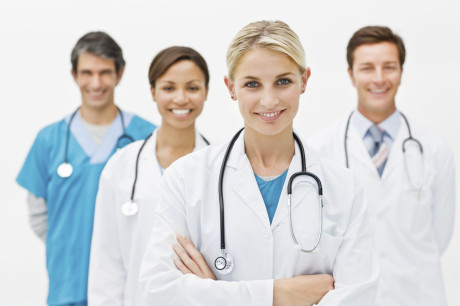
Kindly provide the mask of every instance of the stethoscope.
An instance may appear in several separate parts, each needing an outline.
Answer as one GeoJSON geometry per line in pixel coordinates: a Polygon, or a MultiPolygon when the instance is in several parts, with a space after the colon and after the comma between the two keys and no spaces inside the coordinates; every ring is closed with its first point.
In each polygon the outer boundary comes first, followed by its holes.
{"type": "MultiPolygon", "coordinates": [[[[293,136],[300,150],[302,170],[293,174],[290,178],[287,185],[290,229],[295,249],[303,252],[310,253],[316,250],[321,239],[322,229],[322,210],[323,204],[322,197],[323,193],[321,180],[314,174],[306,171],[306,161],[304,148],[302,143],[296,134],[293,131],[293,136]],[[292,193],[292,186],[294,179],[299,176],[308,176],[314,179],[318,187],[319,207],[319,216],[320,220],[319,225],[319,233],[315,245],[311,249],[302,247],[298,242],[295,236],[293,228],[292,217],[291,197],[292,193]]],[[[235,143],[244,128],[240,129],[232,139],[228,147],[224,156],[220,171],[218,184],[218,190],[220,210],[220,237],[221,253],[215,260],[214,265],[218,272],[225,275],[230,273],[233,269],[235,264],[233,256],[226,251],[225,242],[224,208],[223,187],[223,182],[224,174],[228,158],[235,143]]]]}
{"type": "MultiPolygon", "coordinates": [[[[153,134],[152,132],[150,135],[146,137],[138,151],[136,158],[135,167],[135,174],[131,193],[130,200],[122,205],[121,209],[122,213],[126,216],[132,216],[136,215],[139,209],[139,208],[138,204],[134,201],[136,185],[138,177],[139,159],[144,147],[153,134]]],[[[200,134],[201,137],[208,146],[210,144],[208,140],[202,135],[200,134]]]]}
{"type": "MultiPolygon", "coordinates": [[[[409,136],[403,141],[402,146],[402,150],[404,155],[405,165],[405,170],[410,183],[412,187],[416,190],[421,190],[421,184],[415,184],[410,174],[408,167],[408,163],[406,153],[406,144],[411,142],[415,144],[418,148],[423,158],[423,149],[421,142],[412,136],[410,125],[406,117],[403,113],[399,112],[406,124],[409,136]]],[[[354,114],[354,110],[349,116],[346,125],[344,139],[344,147],[346,167],[349,168],[349,161],[347,144],[349,127],[352,115],[354,114]]],[[[423,174],[424,163],[421,157],[422,167],[422,172],[423,174]]],[[[421,182],[420,177],[418,182],[421,182]]]]}
{"type": "MultiPolygon", "coordinates": [[[[62,178],[67,178],[71,176],[73,172],[73,167],[68,161],[68,147],[70,135],[70,131],[71,125],[75,116],[80,108],[79,106],[72,114],[70,118],[69,122],[67,126],[67,130],[65,142],[64,161],[58,166],[57,171],[58,176],[62,178]]],[[[133,143],[134,139],[132,137],[125,133],[124,115],[120,109],[116,106],[120,115],[121,123],[123,132],[121,136],[117,140],[117,149],[121,148],[120,143],[121,139],[126,139],[133,143]]]]}

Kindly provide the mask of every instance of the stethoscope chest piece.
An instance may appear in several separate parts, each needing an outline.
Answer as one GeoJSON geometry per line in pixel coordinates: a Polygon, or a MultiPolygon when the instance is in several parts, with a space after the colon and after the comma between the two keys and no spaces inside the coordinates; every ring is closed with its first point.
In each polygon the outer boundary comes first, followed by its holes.
{"type": "Polygon", "coordinates": [[[71,164],[66,162],[63,162],[58,166],[57,171],[58,176],[59,176],[62,178],[67,178],[71,176],[73,172],[73,168],[71,164]]]}
{"type": "Polygon", "coordinates": [[[223,253],[215,259],[215,267],[218,271],[221,274],[225,275],[231,273],[233,269],[234,265],[234,260],[232,256],[228,253],[224,252],[226,253],[223,253]]]}
{"type": "Polygon", "coordinates": [[[136,214],[137,214],[138,210],[139,210],[138,205],[133,201],[131,200],[123,204],[121,209],[122,213],[126,216],[132,216],[136,214]]]}

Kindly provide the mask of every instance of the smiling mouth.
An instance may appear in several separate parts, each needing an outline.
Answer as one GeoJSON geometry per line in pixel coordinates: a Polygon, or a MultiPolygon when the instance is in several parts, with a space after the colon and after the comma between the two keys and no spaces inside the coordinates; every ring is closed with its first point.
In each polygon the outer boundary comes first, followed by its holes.
{"type": "Polygon", "coordinates": [[[281,110],[270,112],[256,112],[255,114],[261,117],[261,119],[268,121],[276,120],[276,119],[280,117],[280,115],[286,110],[284,109],[282,110],[281,110]]]}
{"type": "Polygon", "coordinates": [[[190,113],[191,111],[192,113],[192,109],[171,109],[170,111],[174,114],[180,116],[184,116],[190,113]]]}
{"type": "Polygon", "coordinates": [[[370,89],[368,90],[372,93],[378,94],[387,92],[389,89],[385,88],[383,89],[370,89]]]}
{"type": "Polygon", "coordinates": [[[106,92],[105,90],[101,90],[99,91],[89,91],[88,94],[92,97],[99,98],[97,97],[102,97],[106,92]]]}

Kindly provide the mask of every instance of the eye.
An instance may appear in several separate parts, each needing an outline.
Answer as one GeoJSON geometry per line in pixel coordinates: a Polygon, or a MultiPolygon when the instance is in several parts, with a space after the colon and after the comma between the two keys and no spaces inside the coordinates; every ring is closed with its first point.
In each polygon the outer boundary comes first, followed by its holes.
{"type": "Polygon", "coordinates": [[[360,71],[369,71],[373,68],[367,66],[366,67],[362,67],[361,66],[360,71]]]}
{"type": "Polygon", "coordinates": [[[163,89],[161,90],[168,91],[173,91],[174,89],[174,87],[172,86],[166,86],[161,88],[163,89]]]}
{"type": "Polygon", "coordinates": [[[196,86],[191,86],[187,88],[189,89],[188,90],[192,91],[196,91],[200,90],[200,87],[196,86]]]}
{"type": "Polygon", "coordinates": [[[388,66],[384,67],[385,70],[392,71],[396,70],[396,66],[388,66]]]}
{"type": "Polygon", "coordinates": [[[277,81],[277,85],[287,85],[293,82],[290,79],[284,78],[282,79],[281,79],[277,81]]]}
{"type": "Polygon", "coordinates": [[[259,83],[255,81],[252,81],[245,83],[244,86],[250,88],[254,88],[259,87],[259,83]]]}

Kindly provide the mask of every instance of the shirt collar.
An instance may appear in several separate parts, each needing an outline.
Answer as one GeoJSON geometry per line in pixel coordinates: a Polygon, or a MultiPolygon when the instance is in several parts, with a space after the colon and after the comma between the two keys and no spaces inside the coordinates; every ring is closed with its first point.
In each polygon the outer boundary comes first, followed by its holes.
{"type": "MultiPolygon", "coordinates": [[[[386,134],[394,140],[401,125],[399,112],[396,109],[395,112],[388,117],[378,125],[378,126],[384,130],[386,134]]],[[[354,125],[358,132],[361,138],[365,137],[368,130],[373,124],[372,122],[363,115],[357,110],[353,114],[354,118],[353,121],[354,125]]]]}

